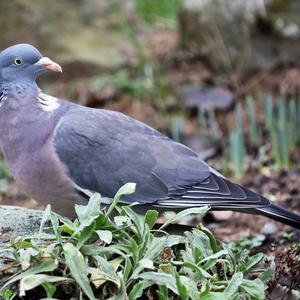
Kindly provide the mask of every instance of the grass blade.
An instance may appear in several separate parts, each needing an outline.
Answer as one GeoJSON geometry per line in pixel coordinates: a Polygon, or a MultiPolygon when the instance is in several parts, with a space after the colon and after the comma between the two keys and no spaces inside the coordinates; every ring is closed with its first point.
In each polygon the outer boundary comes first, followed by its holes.
{"type": "Polygon", "coordinates": [[[85,263],[84,258],[80,252],[73,244],[69,243],[67,243],[63,248],[64,253],[66,261],[66,265],[68,266],[73,277],[86,295],[90,300],[96,300],[94,294],[90,285],[89,280],[87,276],[88,272],[87,271],[87,267],[85,263]]]}

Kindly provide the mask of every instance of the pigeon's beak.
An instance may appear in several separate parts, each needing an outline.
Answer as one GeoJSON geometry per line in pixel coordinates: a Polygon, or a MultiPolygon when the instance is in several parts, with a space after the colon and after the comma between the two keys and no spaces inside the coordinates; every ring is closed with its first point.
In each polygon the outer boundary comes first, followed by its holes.
{"type": "Polygon", "coordinates": [[[62,73],[62,69],[60,65],[51,60],[50,58],[46,57],[42,57],[36,64],[36,65],[44,67],[44,68],[49,70],[53,72],[58,72],[62,73]]]}

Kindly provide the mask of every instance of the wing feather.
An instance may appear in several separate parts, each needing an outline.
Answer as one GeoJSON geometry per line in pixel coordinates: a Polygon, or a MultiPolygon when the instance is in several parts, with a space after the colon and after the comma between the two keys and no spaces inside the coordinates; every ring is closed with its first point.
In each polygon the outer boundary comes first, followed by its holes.
{"type": "Polygon", "coordinates": [[[180,194],[176,193],[170,194],[164,199],[159,200],[157,203],[158,206],[173,207],[171,208],[181,207],[200,206],[207,205],[213,208],[220,208],[224,209],[229,208],[256,208],[269,206],[270,204],[269,200],[236,184],[234,184],[227,180],[212,173],[207,179],[200,183],[184,191],[180,194]]]}

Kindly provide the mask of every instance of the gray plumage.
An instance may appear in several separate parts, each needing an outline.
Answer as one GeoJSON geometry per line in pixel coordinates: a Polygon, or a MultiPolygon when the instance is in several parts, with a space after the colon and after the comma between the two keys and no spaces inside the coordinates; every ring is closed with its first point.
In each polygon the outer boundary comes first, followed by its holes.
{"type": "Polygon", "coordinates": [[[0,144],[5,157],[16,180],[25,191],[39,201],[51,204],[55,210],[66,215],[72,214],[74,203],[85,203],[87,199],[77,188],[98,192],[106,198],[112,198],[119,188],[127,182],[136,182],[136,193],[121,199],[125,203],[138,202],[140,206],[149,208],[153,206],[160,209],[181,209],[189,207],[207,205],[215,209],[229,209],[264,215],[299,228],[300,224],[299,216],[271,203],[265,198],[231,182],[210,168],[189,148],[168,138],[152,128],[119,112],[88,108],[45,95],[38,88],[35,82],[36,76],[48,69],[59,71],[59,66],[43,56],[31,45],[22,44],[8,48],[0,54],[0,144]]]}

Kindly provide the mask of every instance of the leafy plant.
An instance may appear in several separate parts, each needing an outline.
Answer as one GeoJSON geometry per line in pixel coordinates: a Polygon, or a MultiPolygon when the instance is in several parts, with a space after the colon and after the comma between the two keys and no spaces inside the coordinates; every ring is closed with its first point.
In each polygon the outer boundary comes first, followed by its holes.
{"type": "MultiPolygon", "coordinates": [[[[272,97],[269,95],[265,95],[263,103],[264,118],[262,124],[258,124],[255,112],[255,102],[251,96],[246,98],[247,128],[244,125],[243,111],[241,103],[237,104],[235,111],[235,125],[230,131],[224,144],[224,149],[223,154],[224,158],[223,165],[225,170],[231,170],[236,177],[241,177],[249,167],[247,162],[246,155],[250,152],[257,152],[255,154],[260,166],[262,166],[263,157],[269,154],[266,149],[269,142],[270,148],[270,154],[274,163],[274,168],[280,170],[286,170],[290,168],[291,162],[291,154],[299,144],[300,140],[300,106],[299,101],[293,98],[288,100],[283,97],[279,97],[274,106],[272,97]],[[264,138],[262,138],[262,132],[264,132],[264,138]]],[[[204,127],[206,125],[206,132],[211,132],[211,125],[208,123],[203,114],[199,114],[199,118],[204,127]]]]}
{"type": "Polygon", "coordinates": [[[135,0],[134,2],[138,12],[145,22],[152,25],[164,23],[167,27],[175,27],[177,23],[177,17],[179,9],[182,3],[182,0],[142,0],[144,1],[135,0]]]}
{"type": "Polygon", "coordinates": [[[272,105],[272,100],[270,97],[266,97],[264,102],[264,106],[266,117],[266,126],[269,135],[271,139],[271,144],[272,148],[271,152],[273,156],[277,169],[288,169],[290,166],[290,154],[299,143],[300,139],[299,128],[300,123],[299,112],[299,102],[298,104],[294,98],[288,101],[283,97],[279,98],[277,105],[275,106],[272,105]]]}
{"type": "Polygon", "coordinates": [[[249,133],[250,143],[258,146],[261,142],[261,135],[257,125],[255,113],[255,105],[252,97],[248,96],[246,99],[247,113],[249,129],[249,133]]]}
{"type": "Polygon", "coordinates": [[[240,103],[236,106],[235,115],[235,125],[236,123],[235,129],[232,130],[229,135],[229,155],[231,164],[231,168],[236,176],[237,177],[241,177],[244,173],[246,169],[246,151],[244,135],[244,129],[242,117],[241,105],[240,103]]]}
{"type": "Polygon", "coordinates": [[[167,299],[179,297],[183,299],[237,299],[237,297],[251,297],[251,299],[264,299],[265,282],[259,278],[253,279],[252,271],[265,257],[261,254],[250,256],[246,249],[232,249],[217,242],[211,233],[204,227],[193,228],[181,235],[170,235],[165,230],[171,223],[191,214],[204,215],[207,211],[207,207],[187,209],[168,219],[159,229],[153,229],[159,213],[151,209],[143,216],[136,214],[131,206],[118,207],[118,202],[122,196],[134,192],[135,185],[129,183],[120,189],[107,211],[100,210],[101,197],[98,193],[92,196],[87,206],[76,206],[77,219],[73,221],[57,216],[49,207],[45,210],[39,233],[30,236],[20,237],[0,249],[0,273],[6,270],[0,279],[0,295],[5,299],[12,299],[18,294],[29,299],[36,292],[41,299],[43,294],[49,298],[70,298],[84,295],[89,299],[137,299],[146,293],[153,293],[154,298],[167,299]],[[115,209],[119,212],[114,218],[110,215],[115,209]],[[241,256],[240,251],[248,254],[241,256]]]}
{"type": "Polygon", "coordinates": [[[205,111],[200,107],[198,107],[198,118],[200,126],[200,139],[204,141],[206,141],[210,138],[209,135],[209,127],[205,111]]]}
{"type": "Polygon", "coordinates": [[[200,139],[204,141],[208,141],[213,142],[218,138],[219,126],[216,117],[215,111],[206,111],[200,107],[198,107],[198,119],[200,127],[200,139]]]}
{"type": "Polygon", "coordinates": [[[171,135],[174,140],[178,142],[180,142],[180,141],[184,126],[184,116],[182,115],[178,115],[170,118],[170,123],[171,135]]]}

